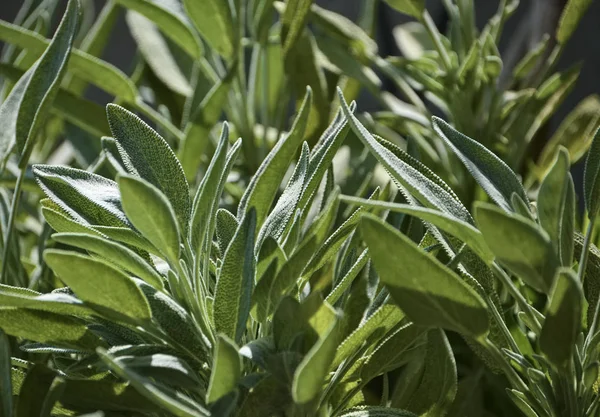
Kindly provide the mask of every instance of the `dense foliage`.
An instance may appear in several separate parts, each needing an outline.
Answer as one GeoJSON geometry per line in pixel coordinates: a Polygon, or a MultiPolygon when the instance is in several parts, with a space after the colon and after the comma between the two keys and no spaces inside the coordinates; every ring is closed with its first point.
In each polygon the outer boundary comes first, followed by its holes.
{"type": "Polygon", "coordinates": [[[569,0],[557,27],[508,74],[496,48],[505,25],[519,2],[502,0],[497,13],[480,32],[474,24],[474,0],[444,1],[450,17],[449,34],[441,35],[421,0],[386,0],[389,5],[416,20],[395,30],[403,57],[380,57],[372,37],[377,0],[365,1],[360,25],[305,0],[108,0],[97,15],[90,0],[26,0],[14,24],[0,21],[2,96],[0,107],[0,245],[0,416],[73,416],[97,412],[113,416],[344,416],[461,416],[594,417],[600,414],[600,255],[596,220],[600,207],[600,133],[600,100],[592,95],[572,111],[553,137],[544,142],[543,128],[576,82],[579,66],[555,73],[556,62],[591,0],[569,0]],[[100,59],[118,15],[123,12],[139,51],[130,76],[100,59]],[[570,167],[587,153],[580,214],[570,167]],[[371,114],[358,114],[355,101],[361,90],[374,95],[385,109],[371,114]],[[111,96],[106,108],[86,98],[89,84],[111,96]],[[383,76],[394,83],[401,97],[380,90],[383,76]],[[52,16],[65,11],[50,40],[52,16]]]}

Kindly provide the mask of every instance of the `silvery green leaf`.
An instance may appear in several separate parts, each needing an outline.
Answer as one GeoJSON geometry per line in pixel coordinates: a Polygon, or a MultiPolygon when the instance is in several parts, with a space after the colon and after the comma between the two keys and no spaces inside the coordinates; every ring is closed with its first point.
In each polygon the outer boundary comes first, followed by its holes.
{"type": "Polygon", "coordinates": [[[441,119],[434,117],[432,122],[435,130],[439,135],[461,160],[479,184],[494,201],[506,211],[513,211],[511,205],[511,196],[514,191],[527,204],[529,201],[521,183],[514,172],[499,158],[481,144],[462,134],[441,119]]]}
{"type": "Polygon", "coordinates": [[[285,3],[285,10],[281,19],[282,29],[282,33],[281,37],[284,53],[284,55],[287,55],[291,49],[295,46],[303,31],[309,15],[311,5],[314,0],[292,0],[285,3]]]}
{"type": "Polygon", "coordinates": [[[206,0],[201,3],[194,0],[184,0],[183,3],[187,12],[194,24],[196,28],[209,45],[226,58],[230,58],[238,46],[236,43],[236,31],[234,27],[233,13],[230,7],[230,3],[217,0],[206,0]]]}
{"type": "Polygon", "coordinates": [[[97,309],[101,312],[105,309],[116,312],[132,319],[142,321],[150,320],[152,316],[148,301],[132,279],[119,270],[106,263],[78,253],[61,250],[45,250],[44,259],[47,263],[63,282],[69,286],[78,297],[92,308],[97,309]]]}
{"type": "Polygon", "coordinates": [[[594,138],[588,153],[585,164],[584,175],[584,191],[585,205],[589,216],[595,216],[600,209],[600,181],[599,177],[600,169],[600,129],[598,129],[595,134],[594,138]]]}
{"type": "Polygon", "coordinates": [[[369,259],[368,254],[368,250],[365,249],[343,277],[339,281],[331,291],[326,298],[326,301],[332,305],[335,305],[342,296],[351,286],[354,280],[366,265],[369,259]]]}
{"type": "Polygon", "coordinates": [[[192,95],[193,91],[189,81],[182,72],[172,54],[165,40],[155,24],[148,18],[134,11],[128,11],[126,14],[126,21],[130,31],[144,59],[156,76],[160,80],[173,91],[179,94],[187,97],[192,95]]]}
{"type": "Polygon", "coordinates": [[[581,321],[584,297],[580,281],[576,274],[570,269],[563,268],[558,271],[550,296],[546,316],[539,339],[541,351],[559,368],[564,369],[569,366],[576,348],[576,344],[581,328],[581,321]]]}
{"type": "Polygon", "coordinates": [[[131,225],[122,208],[119,190],[115,182],[95,174],[85,171],[67,167],[44,165],[33,165],[33,172],[36,180],[46,195],[73,219],[87,225],[98,225],[122,227],[131,225]]]}
{"type": "Polygon", "coordinates": [[[116,2],[127,8],[135,11],[139,13],[155,23],[167,37],[177,44],[193,58],[200,58],[203,53],[202,43],[201,42],[182,9],[181,5],[178,1],[168,0],[116,0],[116,2]]]}
{"type": "Polygon", "coordinates": [[[244,220],[240,224],[224,256],[222,266],[217,281],[213,311],[215,329],[236,341],[240,341],[245,331],[250,310],[251,298],[254,284],[256,263],[254,252],[256,221],[256,212],[252,207],[245,216],[244,220]]]}
{"type": "Polygon", "coordinates": [[[258,227],[262,226],[281,183],[281,179],[284,175],[303,140],[312,100],[312,91],[308,88],[302,104],[291,129],[288,135],[280,139],[264,160],[251,180],[240,201],[237,216],[240,221],[252,206],[256,208],[256,223],[258,227]]]}
{"type": "Polygon", "coordinates": [[[418,325],[440,327],[477,338],[485,336],[489,329],[486,305],[477,293],[457,275],[430,255],[426,253],[408,238],[373,216],[365,214],[361,221],[360,229],[369,249],[375,268],[381,280],[385,284],[394,300],[413,322],[418,325]]]}
{"type": "Polygon", "coordinates": [[[540,224],[548,234],[562,266],[569,267],[573,264],[573,238],[575,223],[575,212],[576,208],[574,184],[569,171],[570,167],[569,158],[567,150],[561,147],[559,151],[555,162],[543,181],[538,194],[537,211],[540,224]]]}
{"type": "Polygon", "coordinates": [[[589,7],[592,3],[592,0],[569,0],[566,5],[562,13],[556,33],[556,38],[560,44],[565,44],[571,37],[589,7]]]}
{"type": "Polygon", "coordinates": [[[130,174],[138,176],[152,184],[166,196],[176,214],[181,230],[186,234],[190,217],[190,204],[189,187],[182,168],[174,153],[164,139],[149,126],[132,113],[115,104],[109,104],[107,108],[108,120],[118,148],[130,174]]]}
{"type": "Polygon", "coordinates": [[[239,225],[238,221],[234,215],[226,209],[221,208],[217,210],[216,217],[215,229],[218,246],[222,255],[225,253],[239,225]]]}
{"type": "Polygon", "coordinates": [[[11,353],[9,340],[4,332],[0,328],[0,417],[12,417],[12,401],[13,397],[12,393],[11,372],[11,353]]]}
{"type": "Polygon", "coordinates": [[[58,242],[83,249],[99,255],[110,263],[123,269],[142,279],[159,290],[163,288],[163,279],[159,273],[144,259],[139,255],[127,247],[99,236],[95,236],[90,234],[76,233],[59,233],[52,235],[52,239],[58,242]]]}
{"type": "Polygon", "coordinates": [[[223,335],[219,335],[215,346],[213,362],[213,366],[210,378],[209,387],[207,393],[207,403],[211,404],[233,391],[237,386],[239,380],[242,375],[242,361],[238,349],[233,341],[223,335]]]}
{"type": "Polygon", "coordinates": [[[478,227],[481,231],[488,246],[495,255],[499,263],[504,265],[535,290],[548,294],[552,285],[556,269],[559,265],[558,258],[554,251],[548,234],[532,221],[516,214],[508,213],[490,204],[478,203],[475,209],[475,215],[478,227]]]}
{"type": "Polygon", "coordinates": [[[136,229],[162,253],[171,263],[175,264],[179,262],[181,237],[175,213],[166,196],[157,188],[148,182],[136,176],[124,175],[118,177],[118,181],[123,207],[127,216],[136,229]]]}

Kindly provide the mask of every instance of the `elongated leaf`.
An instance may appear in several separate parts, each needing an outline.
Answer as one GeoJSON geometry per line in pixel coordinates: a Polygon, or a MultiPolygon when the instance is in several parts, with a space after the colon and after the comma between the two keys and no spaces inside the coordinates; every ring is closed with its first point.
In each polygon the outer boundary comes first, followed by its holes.
{"type": "Polygon", "coordinates": [[[89,234],[73,233],[59,233],[52,236],[55,241],[90,251],[99,255],[107,261],[128,271],[142,279],[157,289],[163,289],[163,279],[160,274],[139,255],[130,249],[122,245],[99,236],[94,236],[89,234]]]}
{"type": "MultiPolygon", "coordinates": [[[[136,372],[142,376],[153,378],[157,380],[168,380],[170,385],[193,389],[201,383],[197,375],[195,370],[190,367],[187,362],[176,356],[162,353],[153,353],[145,356],[143,352],[132,352],[132,355],[122,354],[118,352],[118,360],[124,366],[136,372]]],[[[111,353],[116,353],[111,349],[111,353]]]]}
{"type": "Polygon", "coordinates": [[[594,138],[586,159],[584,173],[584,191],[585,205],[589,216],[596,215],[600,209],[600,180],[599,176],[600,170],[600,129],[598,129],[595,134],[594,138]]]}
{"type": "Polygon", "coordinates": [[[16,130],[20,107],[23,99],[24,94],[29,84],[30,79],[34,73],[35,67],[31,67],[18,81],[7,98],[2,103],[0,107],[0,162],[5,161],[10,154],[16,142],[16,138],[17,134],[16,130]]]}
{"type": "Polygon", "coordinates": [[[135,40],[138,47],[146,62],[156,76],[160,80],[173,91],[184,96],[191,96],[193,92],[190,83],[182,72],[168,47],[167,43],[153,22],[144,16],[134,11],[128,11],[126,15],[126,21],[132,35],[135,40]]]}
{"type": "Polygon", "coordinates": [[[200,58],[203,53],[202,45],[198,37],[181,9],[179,2],[166,0],[114,0],[118,3],[129,9],[133,10],[139,13],[155,23],[162,31],[167,36],[176,43],[193,58],[200,58]]]}
{"type": "Polygon", "coordinates": [[[57,292],[42,294],[32,290],[28,290],[21,288],[4,285],[0,285],[0,304],[5,307],[12,307],[27,308],[32,310],[45,311],[60,314],[87,317],[92,315],[93,311],[80,300],[68,294],[57,292]]]}
{"type": "Polygon", "coordinates": [[[366,265],[369,259],[368,256],[368,250],[364,250],[353,265],[352,265],[348,271],[335,287],[331,291],[325,300],[332,305],[335,305],[342,296],[350,287],[355,279],[361,271],[366,265]]]}
{"type": "Polygon", "coordinates": [[[575,350],[575,346],[581,329],[581,321],[584,296],[580,281],[574,272],[570,269],[560,269],[557,274],[548,304],[548,308],[540,337],[540,349],[558,368],[566,368],[572,359],[575,350]]]}
{"type": "Polygon", "coordinates": [[[216,225],[215,232],[216,230],[217,243],[222,254],[224,254],[232,239],[239,225],[235,216],[230,212],[225,209],[218,209],[216,215],[216,225]]]}
{"type": "Polygon", "coordinates": [[[425,9],[425,0],[385,0],[389,5],[400,12],[416,18],[420,20],[425,9]]]}
{"type": "Polygon", "coordinates": [[[11,355],[10,344],[8,339],[4,332],[0,328],[0,417],[12,417],[12,394],[11,371],[11,355]]]}
{"type": "Polygon", "coordinates": [[[223,263],[217,282],[215,293],[214,309],[213,313],[216,331],[223,333],[238,343],[245,332],[249,312],[255,273],[254,245],[255,241],[256,217],[255,210],[251,208],[237,230],[224,256],[223,263]]]}
{"type": "Polygon", "coordinates": [[[478,294],[454,273],[422,250],[408,238],[373,216],[365,215],[361,222],[360,229],[369,249],[376,270],[381,280],[387,287],[393,299],[413,322],[418,325],[440,327],[478,338],[487,335],[489,325],[485,303],[478,294]]]}
{"type": "MultiPolygon", "coordinates": [[[[70,0],[65,14],[52,40],[40,58],[24,77],[27,85],[21,87],[11,94],[23,94],[20,98],[9,99],[9,105],[18,107],[10,110],[5,103],[0,111],[0,135],[0,144],[8,143],[17,145],[21,158],[28,159],[38,131],[51,107],[58,90],[69,57],[79,18],[79,2],[75,0],[70,0]]],[[[0,145],[1,148],[9,148],[13,145],[0,145]]]]}
{"type": "Polygon", "coordinates": [[[339,339],[339,320],[336,320],[330,327],[326,334],[320,337],[318,341],[305,356],[296,369],[292,384],[292,396],[295,402],[299,404],[304,404],[310,402],[322,391],[322,387],[328,374],[328,370],[335,355],[337,346],[339,339]]]}
{"type": "Polygon", "coordinates": [[[33,170],[36,180],[46,195],[73,219],[86,225],[121,226],[129,226],[129,222],[121,206],[121,201],[118,188],[116,183],[98,175],[81,170],[66,167],[45,165],[34,165],[33,170]]]}
{"type": "Polygon", "coordinates": [[[592,4],[592,0],[569,0],[564,9],[560,19],[556,34],[556,38],[559,43],[564,44],[568,41],[574,32],[589,6],[592,4]]]}
{"type": "Polygon", "coordinates": [[[539,191],[537,208],[539,221],[541,225],[548,234],[562,266],[571,267],[573,260],[573,239],[575,220],[575,194],[573,181],[569,172],[570,165],[568,153],[565,148],[560,148],[556,161],[542,183],[539,191]]]}
{"type": "Polygon", "coordinates": [[[149,126],[132,113],[117,105],[109,104],[107,108],[108,119],[111,129],[122,157],[126,164],[129,172],[134,175],[138,175],[159,189],[168,199],[177,217],[181,230],[187,232],[190,215],[190,206],[189,187],[182,168],[177,158],[164,139],[149,126]]]}
{"type": "Polygon", "coordinates": [[[222,335],[219,335],[214,353],[213,364],[207,395],[207,403],[210,404],[220,399],[235,389],[242,373],[242,362],[236,346],[230,339],[222,335]]]}
{"type": "Polygon", "coordinates": [[[435,130],[461,160],[479,184],[494,201],[506,211],[513,211],[511,204],[511,196],[514,192],[527,204],[529,201],[521,183],[513,171],[498,157],[479,143],[457,131],[441,119],[434,117],[432,122],[435,130]]]}
{"type": "Polygon", "coordinates": [[[287,55],[288,53],[295,45],[302,33],[308,17],[313,0],[290,0],[286,2],[285,12],[282,17],[282,33],[281,37],[283,46],[284,55],[287,55]]]}
{"type": "Polygon", "coordinates": [[[102,346],[104,342],[89,330],[87,328],[83,322],[68,316],[47,312],[43,312],[20,308],[5,308],[0,308],[0,328],[9,335],[43,343],[51,343],[58,346],[88,351],[93,351],[98,346],[102,346]]]}
{"type": "Polygon", "coordinates": [[[136,320],[149,320],[152,316],[148,302],[135,283],[127,275],[104,262],[77,253],[59,250],[47,250],[44,254],[44,258],[47,263],[55,272],[75,293],[81,300],[93,307],[106,308],[136,320]]]}
{"type": "Polygon", "coordinates": [[[137,177],[127,175],[118,177],[118,181],[124,210],[132,224],[141,232],[143,236],[156,246],[167,259],[174,263],[179,262],[180,246],[180,237],[178,224],[172,207],[166,197],[153,185],[137,177]]]}
{"type": "MultiPolygon", "coordinates": [[[[91,83],[97,86],[103,90],[115,96],[121,97],[130,101],[134,101],[137,95],[137,89],[131,80],[121,71],[112,65],[93,56],[73,48],[67,68],[80,79],[91,83]]],[[[38,34],[7,22],[0,21],[0,39],[25,49],[29,52],[37,56],[41,56],[48,46],[50,42],[46,39],[38,34]]]]}
{"type": "Polygon", "coordinates": [[[311,101],[312,93],[310,88],[307,88],[306,94],[301,107],[289,134],[278,142],[265,159],[253,177],[240,201],[237,216],[240,221],[252,206],[256,208],[256,223],[259,228],[262,225],[268,213],[273,200],[278,190],[280,183],[304,137],[311,101]]]}
{"type": "Polygon", "coordinates": [[[393,179],[399,183],[409,191],[420,203],[429,208],[439,210],[460,220],[471,223],[472,221],[471,216],[463,205],[441,186],[430,179],[420,171],[399,158],[391,151],[385,147],[371,135],[355,116],[351,112],[343,97],[340,89],[338,92],[341,104],[350,125],[355,133],[384,167],[393,179]]]}
{"type": "Polygon", "coordinates": [[[197,29],[207,42],[212,47],[220,54],[226,57],[231,57],[237,47],[235,37],[234,25],[231,10],[228,2],[217,0],[205,0],[201,2],[193,0],[184,0],[184,4],[186,11],[192,20],[197,29]]]}
{"type": "Polygon", "coordinates": [[[520,277],[529,285],[538,291],[548,294],[553,282],[555,271],[559,263],[547,233],[534,223],[526,218],[505,212],[490,204],[476,204],[475,213],[478,227],[481,231],[488,246],[496,256],[498,261],[520,277]]]}

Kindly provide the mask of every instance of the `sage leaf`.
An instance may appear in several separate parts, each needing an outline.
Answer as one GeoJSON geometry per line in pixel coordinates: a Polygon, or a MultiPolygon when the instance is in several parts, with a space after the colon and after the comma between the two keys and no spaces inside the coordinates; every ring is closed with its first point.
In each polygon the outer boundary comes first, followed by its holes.
{"type": "Polygon", "coordinates": [[[425,0],[385,0],[385,2],[395,9],[400,12],[416,18],[421,20],[422,15],[425,10],[425,0]]]}
{"type": "Polygon", "coordinates": [[[416,325],[440,327],[477,338],[485,337],[489,329],[489,325],[485,303],[476,292],[457,275],[421,249],[408,238],[373,216],[366,215],[361,219],[360,229],[369,249],[376,270],[394,300],[416,325]]]}
{"type": "Polygon", "coordinates": [[[592,0],[569,0],[562,13],[556,32],[556,39],[561,44],[565,44],[571,37],[589,7],[592,3],[592,0]]]}
{"type": "Polygon", "coordinates": [[[574,184],[569,171],[570,166],[568,153],[566,149],[561,147],[559,151],[555,162],[543,181],[538,194],[537,211],[540,224],[548,234],[562,266],[567,267],[573,266],[573,240],[576,208],[574,184]]]}
{"type": "MultiPolygon", "coordinates": [[[[198,386],[201,382],[193,369],[183,359],[169,354],[159,353],[155,353],[148,355],[143,355],[142,352],[131,352],[131,355],[123,355],[119,352],[118,360],[124,366],[136,372],[142,376],[153,378],[157,380],[168,380],[170,385],[193,389],[198,386]]],[[[114,350],[110,353],[115,353],[114,350]]]]}
{"type": "Polygon", "coordinates": [[[176,265],[179,261],[180,249],[180,237],[178,224],[172,207],[166,197],[153,185],[135,176],[123,175],[117,178],[124,210],[132,224],[171,262],[176,265]]]}
{"type": "Polygon", "coordinates": [[[60,314],[84,317],[90,317],[94,312],[80,300],[68,294],[57,292],[42,294],[35,291],[22,288],[5,285],[0,285],[0,304],[5,307],[14,307],[25,308],[33,310],[44,311],[60,314]]]}
{"type": "Polygon", "coordinates": [[[109,124],[118,148],[130,174],[138,176],[147,181],[160,190],[168,199],[175,213],[182,231],[187,232],[190,215],[190,204],[189,187],[182,168],[177,158],[164,139],[149,126],[134,114],[115,104],[108,104],[107,109],[109,124]]]}
{"type": "Polygon", "coordinates": [[[219,335],[216,344],[214,352],[213,364],[206,401],[210,404],[215,402],[234,390],[237,386],[238,381],[242,374],[242,362],[238,350],[233,341],[223,335],[219,335]]]}
{"type": "Polygon", "coordinates": [[[517,275],[522,278],[524,282],[536,290],[548,294],[552,285],[556,269],[559,263],[548,234],[536,224],[529,220],[520,216],[506,212],[490,204],[478,203],[475,209],[476,222],[488,246],[496,256],[497,260],[517,275]]]}
{"type": "Polygon", "coordinates": [[[595,216],[600,209],[600,181],[599,177],[600,169],[600,129],[598,129],[595,134],[585,162],[584,175],[584,194],[585,206],[588,212],[588,216],[595,216]]]}
{"type": "Polygon", "coordinates": [[[515,173],[498,157],[479,143],[457,131],[440,118],[433,117],[432,122],[435,130],[460,159],[478,183],[495,202],[506,211],[513,211],[511,204],[511,196],[514,191],[524,202],[529,203],[528,197],[515,173]]]}
{"type": "Polygon", "coordinates": [[[251,298],[255,276],[255,265],[254,250],[256,223],[256,213],[252,207],[246,215],[235,234],[224,256],[222,266],[217,281],[213,311],[215,329],[239,343],[245,331],[250,309],[251,298]]]}
{"type": "Polygon", "coordinates": [[[145,321],[150,320],[152,316],[148,301],[132,279],[125,274],[106,263],[78,253],[60,250],[47,250],[44,254],[44,260],[67,286],[68,285],[79,298],[93,308],[107,309],[121,314],[134,320],[145,321]]]}
{"type": "Polygon", "coordinates": [[[225,253],[239,225],[235,216],[230,212],[225,209],[217,209],[216,218],[216,231],[217,243],[219,247],[221,254],[225,253]]]}
{"type": "Polygon", "coordinates": [[[584,297],[582,287],[578,277],[571,269],[559,269],[550,296],[546,316],[540,336],[540,349],[559,369],[566,369],[572,359],[579,334],[581,330],[581,321],[584,297]]]}
{"type": "Polygon", "coordinates": [[[235,38],[236,32],[234,29],[233,14],[230,8],[230,3],[219,0],[205,0],[201,2],[193,0],[184,0],[183,3],[187,12],[197,29],[208,44],[224,57],[231,58],[237,47],[235,38]]]}
{"type": "Polygon", "coordinates": [[[281,38],[283,47],[284,57],[293,48],[303,32],[310,10],[313,0],[290,0],[286,2],[285,12],[283,14],[281,22],[282,26],[282,31],[281,38]]]}
{"type": "Polygon", "coordinates": [[[4,332],[0,328],[0,417],[12,417],[12,401],[13,397],[12,393],[11,370],[11,352],[9,340],[4,332]]]}

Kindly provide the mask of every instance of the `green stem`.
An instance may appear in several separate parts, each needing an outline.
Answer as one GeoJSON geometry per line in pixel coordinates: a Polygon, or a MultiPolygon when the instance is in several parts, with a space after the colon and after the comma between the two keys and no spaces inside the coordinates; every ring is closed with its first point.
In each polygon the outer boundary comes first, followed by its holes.
{"type": "Polygon", "coordinates": [[[593,233],[597,214],[593,213],[589,218],[589,222],[584,241],[580,258],[578,270],[578,276],[581,283],[583,284],[585,277],[586,268],[589,255],[589,249],[591,244],[591,240],[593,233]]]}
{"type": "MultiPolygon", "coordinates": [[[[12,203],[6,230],[5,233],[5,237],[2,262],[2,269],[0,277],[0,283],[8,284],[7,280],[8,266],[9,262],[10,244],[14,230],[14,226],[22,191],[23,180],[24,180],[26,169],[26,164],[25,167],[21,167],[15,186],[12,203]]],[[[19,283],[24,286],[27,283],[19,283]]]]}
{"type": "Polygon", "coordinates": [[[442,42],[441,35],[436,26],[431,16],[427,10],[424,10],[422,17],[422,21],[438,52],[439,53],[445,68],[448,73],[452,69],[451,61],[445,47],[442,42]]]}
{"type": "Polygon", "coordinates": [[[490,340],[486,338],[482,345],[490,354],[496,361],[498,365],[503,369],[505,375],[510,382],[513,386],[515,388],[522,392],[526,392],[529,390],[527,386],[510,364],[505,358],[500,351],[496,345],[490,340]]]}

